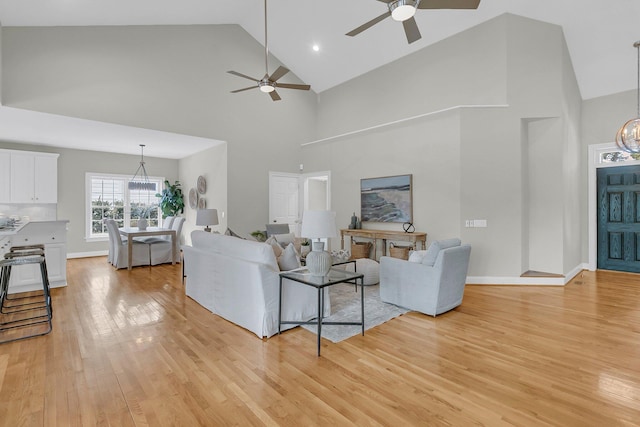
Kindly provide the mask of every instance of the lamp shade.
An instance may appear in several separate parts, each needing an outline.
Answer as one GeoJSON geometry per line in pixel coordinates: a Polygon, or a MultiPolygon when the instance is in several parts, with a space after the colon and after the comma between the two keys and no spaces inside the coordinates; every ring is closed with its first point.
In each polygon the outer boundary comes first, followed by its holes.
{"type": "Polygon", "coordinates": [[[301,231],[301,236],[308,238],[323,238],[336,237],[338,236],[336,224],[336,213],[332,211],[304,211],[303,215],[301,231]]]}
{"type": "Polygon", "coordinates": [[[197,211],[196,222],[196,226],[204,226],[217,225],[219,224],[218,219],[217,209],[201,209],[197,211]]]}

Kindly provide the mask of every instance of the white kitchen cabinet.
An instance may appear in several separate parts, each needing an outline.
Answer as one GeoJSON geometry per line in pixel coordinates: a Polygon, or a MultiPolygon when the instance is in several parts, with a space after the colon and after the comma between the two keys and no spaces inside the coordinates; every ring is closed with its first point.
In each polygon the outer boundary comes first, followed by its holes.
{"type": "Polygon", "coordinates": [[[11,177],[10,173],[11,157],[9,152],[0,152],[0,203],[11,203],[11,198],[10,183],[11,177]]]}
{"type": "Polygon", "coordinates": [[[57,203],[57,154],[37,153],[30,152],[10,151],[10,201],[13,203],[57,203]]]}

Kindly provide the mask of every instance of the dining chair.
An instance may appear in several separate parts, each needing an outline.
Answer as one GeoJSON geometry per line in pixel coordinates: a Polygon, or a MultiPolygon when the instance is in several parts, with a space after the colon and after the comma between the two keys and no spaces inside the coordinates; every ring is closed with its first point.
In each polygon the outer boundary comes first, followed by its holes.
{"type": "MultiPolygon", "coordinates": [[[[169,240],[161,239],[151,239],[147,240],[150,246],[150,253],[151,265],[156,265],[166,263],[170,263],[174,261],[173,256],[173,248],[170,236],[167,236],[169,240]]],[[[175,217],[171,227],[176,233],[175,242],[174,242],[176,257],[175,262],[180,262],[180,236],[185,219],[181,217],[175,217]]]]}
{"type": "MultiPolygon", "coordinates": [[[[110,245],[113,249],[112,265],[118,269],[127,268],[128,266],[128,241],[122,239],[115,220],[109,219],[107,221],[107,227],[110,241],[110,245]]],[[[149,244],[133,240],[132,247],[132,266],[139,266],[150,265],[150,259],[149,244]]]]}

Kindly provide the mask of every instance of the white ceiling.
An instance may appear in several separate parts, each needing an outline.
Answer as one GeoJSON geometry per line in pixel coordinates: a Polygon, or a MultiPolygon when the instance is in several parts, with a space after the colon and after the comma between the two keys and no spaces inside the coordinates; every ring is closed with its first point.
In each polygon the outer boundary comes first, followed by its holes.
{"type": "MultiPolygon", "coordinates": [[[[423,38],[408,46],[401,24],[387,19],[353,38],[343,34],[385,12],[386,4],[375,0],[270,0],[268,14],[270,51],[317,93],[330,88],[470,27],[507,12],[562,25],[583,99],[587,99],[637,88],[637,61],[633,43],[640,39],[640,1],[636,0],[481,0],[478,10],[420,10],[415,16],[423,38]],[[315,53],[310,47],[317,43],[321,50],[315,53]]],[[[0,21],[3,26],[67,26],[104,25],[239,24],[262,44],[264,40],[263,0],[96,0],[89,1],[69,0],[0,0],[0,21]]],[[[176,158],[185,155],[184,145],[176,158]]]]}

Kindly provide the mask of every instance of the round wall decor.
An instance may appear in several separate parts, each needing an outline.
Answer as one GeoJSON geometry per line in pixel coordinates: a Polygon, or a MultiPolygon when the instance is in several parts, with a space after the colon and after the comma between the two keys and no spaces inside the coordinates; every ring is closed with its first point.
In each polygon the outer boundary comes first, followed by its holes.
{"type": "Polygon", "coordinates": [[[197,180],[197,190],[199,194],[204,194],[206,191],[206,181],[204,177],[203,176],[199,176],[197,180]]]}
{"type": "Polygon", "coordinates": [[[192,209],[196,209],[198,205],[198,195],[195,188],[191,188],[189,191],[189,205],[192,209]]]}
{"type": "Polygon", "coordinates": [[[206,207],[206,202],[205,198],[201,197],[198,200],[198,209],[205,209],[206,207]]]}

